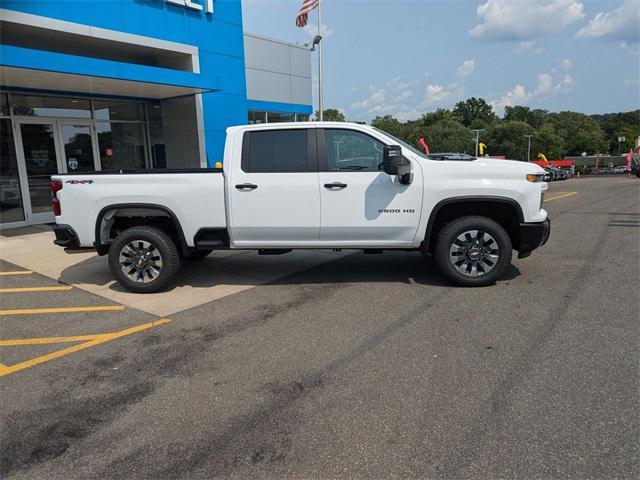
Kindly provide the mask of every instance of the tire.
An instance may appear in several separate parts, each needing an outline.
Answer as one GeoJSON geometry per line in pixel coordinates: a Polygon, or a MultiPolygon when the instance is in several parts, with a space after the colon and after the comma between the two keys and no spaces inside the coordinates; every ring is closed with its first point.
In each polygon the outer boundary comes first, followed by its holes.
{"type": "Polygon", "coordinates": [[[510,237],[502,226],[493,220],[486,217],[476,216],[465,216],[457,219],[444,226],[438,234],[434,253],[436,263],[440,271],[455,285],[467,287],[486,286],[492,284],[501,277],[511,262],[512,254],[512,243],[510,237]]]}
{"type": "Polygon", "coordinates": [[[164,289],[175,276],[180,266],[180,257],[174,241],[164,232],[156,228],[145,226],[128,228],[115,238],[109,249],[109,268],[121,286],[134,293],[153,293],[164,289]],[[138,265],[134,264],[134,260],[141,261],[138,265]]]}
{"type": "Polygon", "coordinates": [[[211,253],[213,252],[213,249],[208,249],[206,250],[194,250],[184,257],[186,260],[190,260],[195,261],[200,260],[206,257],[211,253]]]}

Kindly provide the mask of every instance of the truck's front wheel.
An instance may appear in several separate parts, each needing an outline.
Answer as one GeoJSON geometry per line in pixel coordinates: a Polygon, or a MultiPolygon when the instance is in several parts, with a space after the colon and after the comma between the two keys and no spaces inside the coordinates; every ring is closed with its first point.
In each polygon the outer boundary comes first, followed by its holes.
{"type": "Polygon", "coordinates": [[[109,263],[110,269],[120,284],[127,289],[136,293],[152,293],[163,289],[174,277],[180,265],[180,259],[175,243],[165,232],[152,227],[140,226],[130,228],[118,235],[110,246],[109,255],[109,263]]]}
{"type": "Polygon", "coordinates": [[[512,255],[512,245],[510,237],[502,226],[493,220],[485,217],[477,216],[469,216],[456,219],[444,226],[438,234],[436,243],[435,256],[436,263],[443,274],[456,285],[465,286],[485,286],[491,284],[501,277],[510,264],[512,255]]]}

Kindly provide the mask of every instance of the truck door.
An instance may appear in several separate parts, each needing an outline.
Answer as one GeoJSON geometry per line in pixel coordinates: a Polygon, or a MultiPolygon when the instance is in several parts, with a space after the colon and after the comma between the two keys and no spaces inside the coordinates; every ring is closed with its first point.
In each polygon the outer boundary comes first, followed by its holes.
{"type": "Polygon", "coordinates": [[[388,176],[382,169],[384,143],[360,130],[333,129],[318,129],[317,135],[321,205],[321,219],[320,238],[322,242],[339,243],[361,247],[392,246],[411,246],[417,231],[422,207],[422,174],[415,174],[413,183],[409,185],[400,184],[397,177],[388,176]]]}
{"type": "Polygon", "coordinates": [[[263,130],[250,130],[243,133],[241,162],[234,162],[229,180],[230,239],[235,247],[251,247],[274,248],[295,246],[298,242],[301,246],[318,241],[320,222],[320,196],[318,183],[315,130],[306,128],[271,129],[267,127],[263,130]]]}

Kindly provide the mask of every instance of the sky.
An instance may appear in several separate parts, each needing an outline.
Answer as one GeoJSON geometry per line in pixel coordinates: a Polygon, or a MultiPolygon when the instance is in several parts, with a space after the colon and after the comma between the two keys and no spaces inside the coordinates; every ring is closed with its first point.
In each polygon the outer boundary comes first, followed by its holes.
{"type": "MultiPolygon", "coordinates": [[[[485,98],[501,116],[506,105],[523,105],[555,111],[573,110],[589,114],[625,111],[640,108],[640,0],[323,0],[324,108],[338,108],[352,121],[369,121],[376,116],[390,114],[403,121],[414,119],[423,113],[454,106],[456,102],[472,96],[485,98]]],[[[304,30],[295,27],[295,17],[303,0],[243,0],[244,31],[301,44],[308,43],[318,30],[316,12],[310,14],[310,23],[304,30]]],[[[314,96],[314,110],[317,106],[317,53],[312,53],[314,96]]]]}

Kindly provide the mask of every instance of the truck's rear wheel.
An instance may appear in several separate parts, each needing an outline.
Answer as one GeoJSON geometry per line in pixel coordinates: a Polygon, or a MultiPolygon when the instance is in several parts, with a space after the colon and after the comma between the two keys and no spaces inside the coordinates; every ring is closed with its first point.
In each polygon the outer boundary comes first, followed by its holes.
{"type": "Polygon", "coordinates": [[[456,285],[465,286],[485,286],[493,283],[500,278],[510,264],[512,256],[512,244],[509,236],[503,227],[493,220],[485,217],[477,216],[467,216],[455,220],[444,226],[438,234],[436,243],[435,256],[436,263],[443,274],[456,285]]]}
{"type": "Polygon", "coordinates": [[[180,258],[175,243],[165,232],[152,227],[140,226],[130,228],[118,235],[110,246],[109,255],[109,263],[110,269],[120,284],[127,289],[136,293],[152,293],[163,289],[174,277],[180,265],[180,258]]]}

